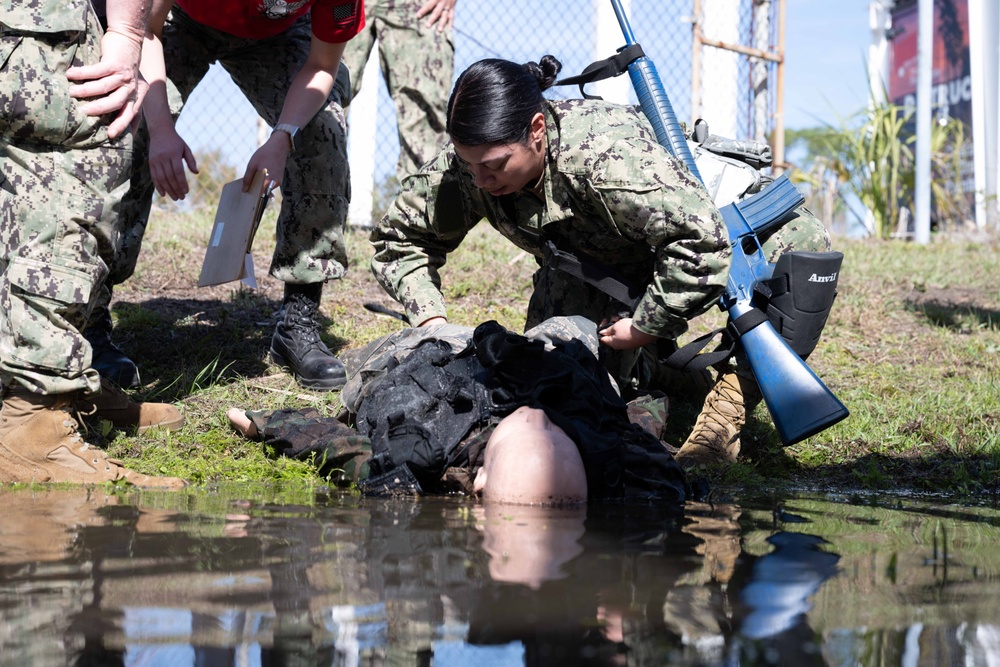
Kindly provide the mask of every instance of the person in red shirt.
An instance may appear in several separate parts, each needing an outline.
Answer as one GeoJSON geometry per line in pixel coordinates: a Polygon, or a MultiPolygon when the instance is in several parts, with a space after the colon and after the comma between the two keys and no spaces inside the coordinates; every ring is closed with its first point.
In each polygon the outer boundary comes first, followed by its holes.
{"type": "MultiPolygon", "coordinates": [[[[325,390],[340,388],[347,379],[342,365],[320,339],[317,314],[324,282],[343,277],[348,263],[343,234],[349,199],[349,177],[346,148],[346,124],[341,101],[349,98],[349,73],[340,60],[346,44],[365,24],[364,0],[221,0],[213,3],[196,0],[154,0],[140,68],[151,89],[143,105],[146,126],[138,134],[131,188],[121,209],[125,230],[108,282],[119,285],[134,269],[151,206],[153,190],[174,200],[184,199],[189,190],[186,169],[198,173],[194,154],[174,125],[184,103],[215,61],[219,63],[274,131],[250,158],[243,180],[248,188],[257,170],[266,169],[270,183],[281,187],[282,199],[277,225],[277,243],[269,273],[285,283],[284,301],[271,342],[270,359],[290,371],[303,386],[325,390]]],[[[109,290],[91,322],[88,337],[95,349],[94,365],[105,375],[127,386],[138,380],[135,365],[110,342],[109,290]]]]}

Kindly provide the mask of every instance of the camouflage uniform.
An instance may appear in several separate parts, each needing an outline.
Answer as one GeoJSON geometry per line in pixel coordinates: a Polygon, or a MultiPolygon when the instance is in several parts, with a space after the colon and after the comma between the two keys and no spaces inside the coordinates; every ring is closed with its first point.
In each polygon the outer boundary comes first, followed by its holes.
{"type": "MultiPolygon", "coordinates": [[[[437,271],[468,232],[483,218],[520,248],[543,260],[545,241],[551,240],[561,249],[612,268],[633,284],[647,286],[632,313],[636,329],[661,337],[674,338],[686,329],[688,320],[710,308],[723,291],[731,257],[723,220],[700,184],[656,140],[637,109],[586,99],[545,103],[547,150],[541,198],[527,190],[496,198],[475,187],[472,175],[449,149],[404,185],[394,204],[370,236],[376,250],[371,269],[384,288],[401,302],[411,323],[446,315],[437,271]]],[[[581,315],[596,321],[620,311],[622,305],[574,277],[541,269],[535,276],[535,290],[528,308],[527,328],[552,315],[581,315]]]]}
{"type": "Polygon", "coordinates": [[[0,4],[0,250],[0,380],[7,386],[13,380],[37,393],[52,394],[100,390],[99,374],[91,368],[91,347],[80,333],[92,309],[119,237],[119,203],[127,188],[132,151],[131,134],[109,141],[106,128],[109,119],[85,116],[68,92],[67,67],[100,62],[102,29],[88,0],[38,0],[30,3],[2,0],[0,4]]]}
{"type": "MultiPolygon", "coordinates": [[[[313,459],[322,472],[340,480],[356,483],[369,476],[368,463],[372,455],[371,440],[333,417],[324,417],[315,407],[302,410],[286,410],[251,412],[246,413],[257,428],[262,440],[279,454],[301,459],[313,459]]],[[[376,380],[400,365],[421,344],[431,341],[445,342],[455,354],[466,348],[474,333],[474,328],[450,324],[418,328],[407,328],[380,338],[361,348],[343,353],[342,358],[351,378],[340,395],[348,417],[358,413],[376,380]]],[[[464,436],[461,446],[468,454],[468,466],[446,468],[442,478],[442,489],[472,495],[475,474],[483,463],[486,444],[499,417],[495,416],[490,424],[482,428],[475,428],[464,436]]],[[[543,341],[548,349],[561,342],[581,341],[588,351],[596,355],[599,347],[596,326],[581,317],[558,317],[549,319],[525,333],[526,338],[543,341]]],[[[627,404],[628,419],[660,439],[665,425],[669,403],[663,395],[648,395],[627,404]]],[[[623,438],[622,459],[626,477],[655,481],[662,468],[665,455],[653,456],[633,439],[623,438]]],[[[664,443],[667,453],[676,450],[664,443]]],[[[643,486],[640,482],[631,484],[633,488],[643,486]]]]}
{"type": "MultiPolygon", "coordinates": [[[[645,292],[630,312],[636,329],[671,341],[686,330],[688,320],[714,306],[723,291],[731,258],[724,221],[702,185],[656,141],[646,118],[637,109],[586,100],[546,103],[547,161],[542,183],[543,201],[527,190],[497,198],[474,186],[473,178],[451,151],[443,152],[434,163],[404,183],[399,197],[370,237],[376,249],[371,265],[377,279],[403,306],[411,322],[418,323],[436,316],[446,316],[438,273],[448,253],[458,247],[467,232],[483,217],[513,243],[543,261],[545,240],[551,240],[563,250],[613,269],[632,285],[645,286],[645,292]]],[[[543,268],[536,272],[526,319],[526,328],[554,315],[582,315],[597,322],[622,310],[622,304],[598,289],[562,271],[543,268]]],[[[771,257],[793,248],[813,250],[827,242],[825,229],[812,216],[800,216],[766,240],[763,251],[771,257]]],[[[601,356],[618,381],[645,384],[643,378],[630,379],[638,352],[614,353],[604,350],[601,356]]]]}
{"type": "Polygon", "coordinates": [[[365,3],[366,29],[348,42],[343,59],[351,74],[351,100],[361,88],[363,71],[377,37],[380,65],[389,93],[395,105],[400,151],[396,176],[400,182],[436,155],[447,141],[445,130],[446,110],[454,69],[454,45],[451,28],[439,33],[436,25],[429,28],[424,25],[426,18],[418,19],[416,15],[424,0],[379,0],[365,3]]]}
{"type": "MultiPolygon", "coordinates": [[[[343,277],[348,262],[343,234],[349,199],[349,174],[346,150],[346,123],[341,103],[349,91],[349,74],[342,63],[326,106],[300,132],[300,147],[289,155],[281,187],[282,199],[277,224],[277,242],[269,273],[282,282],[297,284],[319,283],[343,277]]],[[[201,25],[175,6],[164,26],[162,39],[171,112],[176,120],[184,104],[214,62],[219,62],[257,111],[271,126],[277,122],[288,88],[306,60],[312,36],[310,18],[304,15],[291,28],[273,38],[257,39],[241,38],[201,25]]],[[[132,185],[124,204],[125,228],[122,243],[112,271],[112,283],[119,284],[131,275],[138,257],[154,191],[148,163],[149,137],[144,128],[136,137],[136,155],[132,185]]]]}

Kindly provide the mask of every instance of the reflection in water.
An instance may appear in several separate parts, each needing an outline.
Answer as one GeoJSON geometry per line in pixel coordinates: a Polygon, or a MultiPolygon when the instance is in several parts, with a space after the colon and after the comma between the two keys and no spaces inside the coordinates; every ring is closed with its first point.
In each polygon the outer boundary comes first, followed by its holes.
{"type": "Polygon", "coordinates": [[[826,543],[824,539],[812,535],[782,531],[768,537],[767,541],[775,547],[775,551],[758,559],[754,565],[750,581],[741,589],[742,602],[752,610],[741,620],[740,634],[751,639],[766,638],[788,630],[801,620],[810,607],[809,599],[829,577],[835,574],[838,555],[821,550],[819,546],[826,543]]]}
{"type": "Polygon", "coordinates": [[[489,556],[489,573],[492,581],[522,584],[537,590],[543,582],[564,578],[569,575],[562,567],[584,550],[580,541],[585,531],[586,507],[558,508],[490,504],[483,508],[476,508],[476,516],[482,518],[479,526],[484,535],[482,548],[489,556]]]}
{"type": "Polygon", "coordinates": [[[806,614],[811,607],[810,600],[826,580],[836,574],[839,555],[821,549],[827,542],[822,538],[809,534],[780,531],[768,537],[766,541],[775,549],[754,561],[749,580],[740,589],[741,601],[748,611],[738,624],[738,635],[734,645],[736,652],[743,658],[742,662],[763,663],[770,662],[768,655],[780,655],[783,663],[796,665],[825,664],[816,635],[809,626],[806,614]]]}
{"type": "Polygon", "coordinates": [[[35,665],[752,665],[765,664],[996,665],[1000,656],[999,566],[994,558],[1000,515],[987,509],[924,507],[913,502],[860,505],[810,498],[714,505],[689,504],[682,513],[655,507],[594,506],[573,510],[474,505],[459,499],[377,500],[345,495],[318,498],[314,505],[295,505],[244,492],[154,494],[80,489],[37,492],[0,489],[0,663],[35,665]]]}

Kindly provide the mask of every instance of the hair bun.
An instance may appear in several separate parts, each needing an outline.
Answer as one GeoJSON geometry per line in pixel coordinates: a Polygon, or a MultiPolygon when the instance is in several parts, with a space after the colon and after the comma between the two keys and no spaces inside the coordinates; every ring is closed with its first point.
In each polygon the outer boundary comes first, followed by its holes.
{"type": "Polygon", "coordinates": [[[546,55],[541,58],[541,63],[531,62],[526,63],[522,66],[537,80],[540,89],[544,91],[554,84],[558,75],[562,68],[561,62],[552,55],[546,55]]]}

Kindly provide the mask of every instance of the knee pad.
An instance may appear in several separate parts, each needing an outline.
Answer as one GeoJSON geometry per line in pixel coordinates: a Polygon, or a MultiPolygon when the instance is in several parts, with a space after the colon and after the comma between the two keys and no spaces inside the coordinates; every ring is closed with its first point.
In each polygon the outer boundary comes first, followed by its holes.
{"type": "Polygon", "coordinates": [[[816,252],[792,251],[781,255],[776,263],[771,278],[758,284],[755,290],[754,305],[764,312],[775,329],[804,361],[817,345],[821,333],[825,325],[837,293],[837,287],[843,256],[841,252],[816,252]]]}

